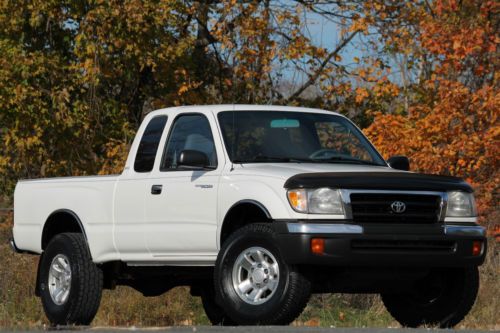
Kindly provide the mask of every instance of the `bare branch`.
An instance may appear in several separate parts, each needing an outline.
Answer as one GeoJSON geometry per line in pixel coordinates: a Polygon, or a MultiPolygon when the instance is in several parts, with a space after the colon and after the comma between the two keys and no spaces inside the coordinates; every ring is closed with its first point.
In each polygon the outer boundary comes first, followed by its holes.
{"type": "Polygon", "coordinates": [[[342,40],[332,52],[330,52],[320,65],[318,69],[314,73],[310,75],[308,80],[287,99],[293,100],[298,98],[306,89],[315,83],[321,74],[323,70],[327,65],[333,57],[337,56],[342,49],[352,40],[359,31],[357,30],[351,33],[348,37],[342,40]]]}

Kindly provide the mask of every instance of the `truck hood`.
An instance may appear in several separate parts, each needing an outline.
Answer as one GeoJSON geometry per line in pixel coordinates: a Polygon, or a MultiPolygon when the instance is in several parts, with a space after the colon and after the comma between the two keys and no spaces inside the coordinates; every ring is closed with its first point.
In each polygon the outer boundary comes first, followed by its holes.
{"type": "Polygon", "coordinates": [[[422,191],[446,191],[455,190],[473,192],[471,186],[461,179],[456,177],[422,174],[397,170],[387,167],[379,166],[344,164],[308,163],[266,163],[258,164],[242,164],[237,168],[238,173],[253,176],[275,177],[285,179],[284,188],[308,188],[329,187],[351,189],[409,190],[422,191]]]}
{"type": "Polygon", "coordinates": [[[307,188],[330,187],[346,189],[365,189],[388,190],[423,191],[436,191],[443,192],[452,190],[457,191],[473,192],[471,186],[461,179],[454,177],[423,174],[408,172],[347,172],[343,173],[331,172],[325,173],[305,173],[296,175],[288,179],[283,187],[288,188],[307,188]]]}

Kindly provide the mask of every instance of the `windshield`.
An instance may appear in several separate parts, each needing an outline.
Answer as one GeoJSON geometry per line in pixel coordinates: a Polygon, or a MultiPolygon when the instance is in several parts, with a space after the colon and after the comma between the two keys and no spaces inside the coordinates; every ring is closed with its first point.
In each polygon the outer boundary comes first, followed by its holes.
{"type": "Polygon", "coordinates": [[[343,117],[336,115],[300,112],[270,111],[228,111],[217,114],[222,131],[224,141],[231,161],[235,163],[283,162],[344,163],[367,164],[386,166],[384,160],[363,135],[351,122],[343,117]]]}

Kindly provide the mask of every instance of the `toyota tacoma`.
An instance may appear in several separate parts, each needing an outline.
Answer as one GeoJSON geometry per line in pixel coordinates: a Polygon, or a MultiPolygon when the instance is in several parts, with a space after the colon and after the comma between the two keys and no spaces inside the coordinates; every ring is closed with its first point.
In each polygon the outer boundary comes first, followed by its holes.
{"type": "Polygon", "coordinates": [[[242,105],[218,105],[167,108],[152,112],[146,116],[133,143],[123,171],[120,175],[23,180],[17,183],[14,198],[14,222],[12,246],[15,251],[40,255],[35,288],[49,321],[55,325],[90,324],[99,308],[102,290],[124,285],[134,288],[146,296],[158,296],[177,286],[189,286],[193,296],[200,296],[208,317],[214,325],[277,325],[290,323],[301,313],[313,293],[379,293],[388,311],[404,326],[415,327],[423,325],[450,327],[461,321],[474,304],[479,285],[478,268],[484,261],[486,249],[485,229],[478,224],[472,186],[458,178],[409,172],[409,159],[397,155],[386,161],[357,127],[344,116],[330,111],[293,107],[242,105]]]}

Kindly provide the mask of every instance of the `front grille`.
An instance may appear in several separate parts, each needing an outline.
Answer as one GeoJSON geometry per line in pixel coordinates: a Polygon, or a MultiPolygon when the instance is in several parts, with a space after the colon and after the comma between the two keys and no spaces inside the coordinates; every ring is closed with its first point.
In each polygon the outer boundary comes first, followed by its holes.
{"type": "Polygon", "coordinates": [[[436,241],[430,240],[422,241],[400,240],[353,240],[351,243],[351,248],[356,251],[370,251],[393,252],[408,252],[406,253],[415,252],[440,253],[451,253],[455,251],[456,247],[456,243],[452,241],[436,241]]]}
{"type": "Polygon", "coordinates": [[[353,220],[361,223],[434,223],[438,222],[441,208],[441,196],[437,195],[423,194],[375,193],[351,193],[350,196],[353,220]],[[390,206],[395,202],[402,202],[405,206],[404,212],[398,213],[393,210],[390,206]]]}

